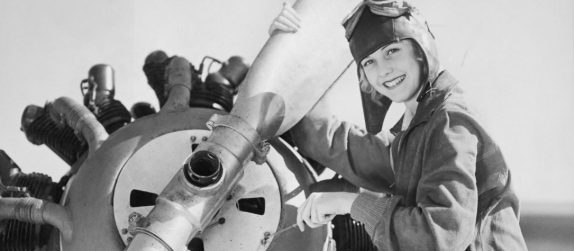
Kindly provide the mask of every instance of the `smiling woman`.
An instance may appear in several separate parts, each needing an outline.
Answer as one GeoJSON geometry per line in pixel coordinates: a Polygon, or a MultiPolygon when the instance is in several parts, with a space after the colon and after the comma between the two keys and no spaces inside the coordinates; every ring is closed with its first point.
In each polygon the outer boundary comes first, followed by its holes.
{"type": "Polygon", "coordinates": [[[411,39],[405,39],[405,40],[384,46],[374,52],[361,61],[361,69],[359,69],[359,78],[361,89],[365,92],[370,93],[374,102],[380,102],[381,96],[387,97],[392,101],[396,103],[404,103],[407,109],[403,123],[405,129],[415,113],[417,105],[417,97],[422,87],[421,80],[424,76],[425,62],[422,55],[424,55],[415,41],[411,39]]]}
{"type": "MultiPolygon", "coordinates": [[[[303,153],[335,171],[357,186],[378,192],[374,194],[369,192],[356,193],[348,192],[316,191],[299,207],[297,221],[302,232],[305,223],[312,228],[326,224],[336,215],[350,214],[352,218],[363,223],[373,242],[381,250],[497,250],[527,250],[518,221],[519,213],[519,201],[511,183],[511,174],[500,149],[471,106],[464,98],[463,92],[456,79],[440,66],[434,37],[416,8],[403,1],[384,1],[366,0],[360,4],[343,23],[351,52],[358,67],[360,81],[364,88],[366,82],[378,93],[367,100],[362,94],[364,110],[367,125],[373,112],[384,116],[387,108],[382,98],[405,105],[405,114],[389,132],[380,132],[381,124],[373,131],[366,132],[348,123],[318,112],[310,113],[291,130],[293,140],[303,153]]],[[[285,25],[271,25],[286,32],[296,31],[300,22],[293,11],[285,7],[277,20],[285,25]]]]}
{"type": "MultiPolygon", "coordinates": [[[[574,190],[572,160],[574,136],[574,84],[574,47],[574,2],[569,0],[554,1],[541,11],[540,1],[460,1],[456,0],[436,1],[412,0],[431,22],[430,27],[437,38],[441,64],[460,79],[469,100],[474,100],[491,132],[504,152],[507,163],[513,170],[513,182],[521,200],[521,225],[530,250],[572,250],[574,228],[574,190]],[[562,249],[551,246],[561,242],[562,249]],[[538,245],[531,245],[530,240],[539,241],[538,245]]],[[[281,8],[281,0],[223,1],[158,1],[68,0],[56,1],[28,0],[24,1],[0,1],[0,49],[0,85],[4,87],[0,96],[2,122],[0,126],[0,147],[26,172],[45,173],[54,178],[63,177],[70,167],[49,148],[31,144],[20,130],[23,110],[30,104],[43,104],[58,97],[65,96],[82,101],[78,85],[94,64],[105,63],[111,65],[116,73],[116,98],[129,108],[133,103],[148,101],[156,108],[160,107],[142,71],[144,59],[150,52],[160,49],[186,57],[195,64],[206,54],[220,59],[239,54],[251,62],[268,38],[268,24],[281,8]]],[[[356,72],[348,71],[323,99],[330,112],[361,127],[369,128],[363,117],[356,72]]],[[[404,106],[392,105],[382,129],[387,132],[404,113],[404,106]]],[[[339,35],[343,37],[344,29],[339,26],[339,35]]],[[[367,93],[365,100],[372,100],[367,93]]]]}

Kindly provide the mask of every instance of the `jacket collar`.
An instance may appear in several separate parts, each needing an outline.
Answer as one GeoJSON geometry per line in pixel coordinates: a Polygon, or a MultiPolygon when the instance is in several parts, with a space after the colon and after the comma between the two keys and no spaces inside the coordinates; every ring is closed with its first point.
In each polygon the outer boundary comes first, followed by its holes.
{"type": "MultiPolygon", "coordinates": [[[[418,98],[419,102],[416,113],[411,122],[408,128],[410,128],[424,122],[427,122],[433,114],[436,108],[453,92],[458,82],[448,71],[445,70],[440,73],[433,83],[425,86],[421,91],[421,93],[418,98]]],[[[401,132],[403,117],[389,130],[395,135],[401,132]]]]}

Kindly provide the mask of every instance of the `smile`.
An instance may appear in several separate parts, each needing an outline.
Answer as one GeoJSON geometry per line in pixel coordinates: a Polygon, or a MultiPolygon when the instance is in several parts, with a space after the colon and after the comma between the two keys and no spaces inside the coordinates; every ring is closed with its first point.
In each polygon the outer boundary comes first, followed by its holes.
{"type": "Polygon", "coordinates": [[[402,75],[392,80],[384,82],[383,84],[386,88],[390,89],[394,88],[402,83],[402,82],[405,78],[405,75],[402,75]]]}

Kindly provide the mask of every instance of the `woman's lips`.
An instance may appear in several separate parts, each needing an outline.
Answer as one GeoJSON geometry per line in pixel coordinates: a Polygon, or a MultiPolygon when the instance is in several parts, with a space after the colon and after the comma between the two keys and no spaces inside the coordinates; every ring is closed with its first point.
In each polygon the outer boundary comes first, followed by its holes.
{"type": "Polygon", "coordinates": [[[405,79],[405,75],[402,75],[392,80],[384,82],[383,84],[386,88],[391,89],[395,88],[396,87],[401,84],[404,79],[405,79]]]}

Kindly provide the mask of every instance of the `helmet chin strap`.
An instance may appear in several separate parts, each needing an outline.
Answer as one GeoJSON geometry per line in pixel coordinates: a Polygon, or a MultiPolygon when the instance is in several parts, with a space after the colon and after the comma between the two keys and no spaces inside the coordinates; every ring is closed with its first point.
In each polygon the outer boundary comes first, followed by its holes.
{"type": "Polygon", "coordinates": [[[434,90],[435,89],[431,88],[431,83],[432,82],[428,81],[419,89],[419,94],[416,100],[418,102],[422,101],[426,95],[433,92],[434,90]]]}
{"type": "Polygon", "coordinates": [[[437,74],[434,78],[427,81],[421,89],[419,95],[416,100],[418,102],[422,101],[428,94],[432,94],[436,89],[432,87],[432,84],[435,80],[442,72],[443,71],[442,67],[439,66],[439,70],[437,74]]]}

